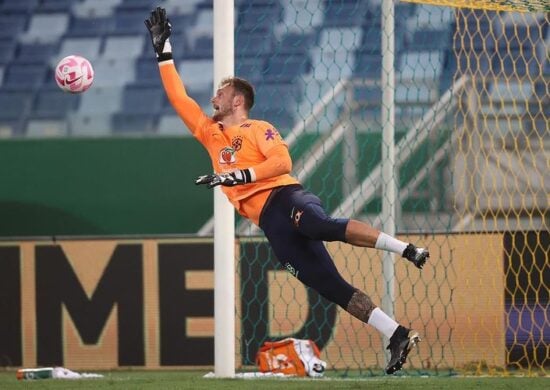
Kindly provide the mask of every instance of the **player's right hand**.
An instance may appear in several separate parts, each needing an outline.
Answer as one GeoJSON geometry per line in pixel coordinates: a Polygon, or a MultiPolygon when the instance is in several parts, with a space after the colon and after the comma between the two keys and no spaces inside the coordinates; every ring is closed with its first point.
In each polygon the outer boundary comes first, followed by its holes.
{"type": "Polygon", "coordinates": [[[145,24],[150,34],[152,43],[159,62],[172,58],[171,47],[169,40],[171,32],[171,26],[169,20],[166,15],[166,11],[163,7],[158,7],[152,11],[150,17],[144,21],[145,24]]]}

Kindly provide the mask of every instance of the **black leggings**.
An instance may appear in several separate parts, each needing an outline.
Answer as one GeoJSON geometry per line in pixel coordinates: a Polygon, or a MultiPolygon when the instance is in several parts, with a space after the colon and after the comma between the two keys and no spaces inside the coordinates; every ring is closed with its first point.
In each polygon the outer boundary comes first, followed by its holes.
{"type": "Polygon", "coordinates": [[[319,198],[310,192],[306,191],[299,185],[291,185],[275,189],[265,206],[260,217],[260,225],[272,247],[276,256],[284,267],[304,284],[314,289],[324,297],[345,309],[356,289],[342,278],[325,246],[323,241],[340,241],[345,242],[345,231],[349,219],[335,219],[327,216],[319,198]]]}

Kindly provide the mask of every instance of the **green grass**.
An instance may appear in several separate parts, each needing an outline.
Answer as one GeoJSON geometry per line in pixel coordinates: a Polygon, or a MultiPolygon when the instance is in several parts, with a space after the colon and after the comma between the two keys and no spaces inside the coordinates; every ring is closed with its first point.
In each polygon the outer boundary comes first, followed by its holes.
{"type": "Polygon", "coordinates": [[[328,377],[320,379],[311,379],[305,378],[293,379],[207,379],[202,376],[208,371],[117,371],[101,372],[106,376],[100,379],[68,380],[47,379],[31,381],[18,381],[15,377],[15,371],[0,372],[0,390],[20,389],[76,389],[80,390],[91,389],[97,390],[106,389],[112,390],[119,389],[191,389],[195,390],[206,389],[246,390],[251,389],[258,390],[281,389],[287,390],[300,389],[411,389],[425,390],[430,389],[454,389],[458,390],[479,389],[518,389],[527,390],[546,389],[550,388],[550,379],[546,377],[464,377],[457,376],[421,377],[402,376],[398,377],[364,377],[344,378],[328,377]]]}

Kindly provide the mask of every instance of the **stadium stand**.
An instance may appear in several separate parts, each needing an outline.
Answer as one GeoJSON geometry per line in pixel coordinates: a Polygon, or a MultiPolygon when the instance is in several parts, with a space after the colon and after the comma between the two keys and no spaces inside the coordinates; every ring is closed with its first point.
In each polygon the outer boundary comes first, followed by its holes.
{"type": "MultiPolygon", "coordinates": [[[[54,86],[52,74],[54,65],[67,54],[79,54],[91,60],[96,74],[93,88],[66,112],[70,134],[78,134],[74,126],[91,122],[85,118],[92,113],[107,116],[118,115],[117,123],[133,114],[131,105],[123,103],[135,99],[134,91],[160,86],[160,81],[143,22],[145,16],[156,4],[168,7],[174,25],[173,38],[174,52],[180,72],[201,106],[210,111],[209,97],[212,93],[213,19],[212,0],[165,1],[137,0],[20,0],[0,2],[0,89],[27,91],[31,99],[54,86]]],[[[381,72],[381,21],[380,0],[256,0],[252,1],[236,0],[236,74],[249,79],[257,86],[259,103],[254,114],[277,123],[283,133],[288,132],[296,122],[310,111],[317,100],[344,77],[379,81],[381,72]],[[273,105],[273,96],[284,89],[284,104],[273,105]],[[271,102],[270,107],[260,107],[262,100],[271,102]]],[[[508,74],[514,70],[522,76],[536,73],[538,63],[548,58],[548,29],[538,30],[528,21],[512,20],[500,26],[483,12],[473,12],[457,20],[453,8],[396,3],[396,99],[399,110],[411,110],[414,120],[449,87],[457,65],[462,67],[474,58],[483,58],[475,72],[508,74]],[[467,39],[460,37],[461,24],[480,25],[479,34],[467,39]],[[511,47],[512,55],[498,53],[506,47],[511,47]],[[541,33],[546,37],[546,45],[541,44],[541,33]],[[498,55],[488,56],[493,49],[498,55]],[[514,58],[514,52],[523,54],[514,58]]],[[[359,115],[376,113],[380,108],[380,89],[372,84],[353,88],[359,115]]],[[[149,132],[163,124],[158,133],[167,133],[175,121],[162,117],[174,114],[162,99],[144,129],[149,132]]],[[[539,80],[532,87],[533,94],[544,87],[539,80]]],[[[488,94],[499,92],[499,85],[493,85],[488,94]]],[[[550,66],[547,59],[543,68],[550,74],[550,66]]],[[[90,125],[82,133],[87,134],[94,126],[90,125]]],[[[519,90],[526,90],[527,86],[518,84],[519,90]]],[[[327,117],[338,115],[338,109],[327,117]]],[[[35,104],[30,111],[39,110],[35,104]]],[[[5,116],[1,120],[14,120],[5,116]]],[[[99,133],[108,134],[111,129],[99,133]]]]}

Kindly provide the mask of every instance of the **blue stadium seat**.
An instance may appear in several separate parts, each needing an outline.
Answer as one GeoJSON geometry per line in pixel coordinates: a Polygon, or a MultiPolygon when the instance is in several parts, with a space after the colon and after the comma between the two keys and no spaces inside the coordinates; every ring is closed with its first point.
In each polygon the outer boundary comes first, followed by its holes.
{"type": "Polygon", "coordinates": [[[39,4],[40,0],[17,0],[15,1],[5,1],[0,4],[0,13],[2,14],[16,12],[32,13],[39,4]]]}
{"type": "Polygon", "coordinates": [[[61,43],[61,46],[57,54],[56,58],[60,59],[73,54],[78,54],[88,59],[93,64],[95,60],[99,55],[102,43],[101,37],[85,36],[80,37],[65,37],[61,43]]]}
{"type": "Polygon", "coordinates": [[[12,61],[15,56],[16,46],[17,48],[17,43],[12,39],[7,39],[5,40],[0,40],[0,65],[8,64],[11,60],[12,61]]]}
{"type": "Polygon", "coordinates": [[[158,63],[156,59],[152,53],[150,57],[142,57],[137,59],[135,63],[135,80],[134,85],[149,86],[160,86],[161,82],[158,63]]]}
{"type": "Polygon", "coordinates": [[[249,30],[241,28],[236,29],[235,44],[235,51],[236,57],[249,57],[264,56],[272,52],[274,45],[274,37],[270,30],[266,29],[262,30],[249,30]]]}
{"type": "Polygon", "coordinates": [[[276,82],[287,83],[292,82],[304,73],[308,73],[311,69],[311,61],[308,55],[304,54],[280,53],[274,53],[274,55],[268,57],[265,69],[265,80],[269,82],[276,82]]]}
{"type": "Polygon", "coordinates": [[[142,54],[145,42],[145,35],[129,34],[131,35],[110,35],[105,37],[103,48],[100,56],[104,59],[116,59],[121,58],[130,59],[134,59],[138,57],[142,54]]]}
{"type": "Polygon", "coordinates": [[[360,26],[363,24],[367,14],[367,1],[347,0],[340,0],[336,1],[330,0],[326,0],[324,6],[324,16],[323,25],[326,27],[345,27],[360,26]]]}
{"type": "Polygon", "coordinates": [[[306,54],[314,43],[315,39],[314,34],[292,32],[284,35],[281,39],[280,43],[276,45],[275,51],[280,53],[297,54],[306,54]]]}
{"type": "MultiPolygon", "coordinates": [[[[140,13],[144,11],[149,12],[158,6],[158,1],[152,0],[123,0],[116,6],[116,10],[128,11],[139,10],[140,13]]],[[[145,19],[145,15],[142,19],[145,19]]]]}
{"type": "Polygon", "coordinates": [[[80,101],[81,95],[75,94],[71,94],[64,92],[58,88],[45,88],[39,90],[36,95],[36,98],[32,110],[32,116],[35,118],[51,118],[64,119],[68,113],[75,111],[78,107],[80,101]]]}
{"type": "Polygon", "coordinates": [[[235,65],[235,74],[248,80],[254,84],[261,81],[264,75],[263,73],[265,66],[265,59],[262,57],[252,57],[248,58],[237,58],[235,65]]]}
{"type": "Polygon", "coordinates": [[[256,101],[255,105],[259,108],[267,107],[276,108],[296,108],[296,105],[300,100],[302,96],[302,91],[298,83],[266,82],[256,84],[256,95],[255,97],[256,101]]]}
{"type": "Polygon", "coordinates": [[[123,95],[121,112],[127,114],[156,114],[160,113],[166,99],[165,93],[160,84],[156,86],[130,85],[125,88],[123,95]]]}
{"type": "Polygon", "coordinates": [[[252,110],[252,116],[260,120],[264,120],[271,123],[280,133],[285,134],[289,133],[293,127],[295,122],[294,116],[290,109],[279,107],[268,107],[270,106],[260,107],[258,106],[257,108],[252,110]]]}
{"type": "Polygon", "coordinates": [[[75,0],[42,0],[38,5],[35,12],[65,12],[71,9],[71,7],[75,4],[75,0]]]}
{"type": "Polygon", "coordinates": [[[67,36],[72,37],[91,37],[98,38],[103,36],[112,32],[114,28],[114,19],[110,17],[73,17],[70,22],[67,33],[67,36]]]}
{"type": "Polygon", "coordinates": [[[193,47],[185,53],[184,58],[187,59],[209,59],[213,58],[213,36],[201,36],[195,39],[193,47]]]}
{"type": "Polygon", "coordinates": [[[134,114],[118,113],[114,113],[111,119],[112,134],[140,134],[155,133],[158,119],[157,116],[149,114],[142,114],[138,113],[134,114]]]}
{"type": "Polygon", "coordinates": [[[144,21],[148,14],[151,8],[147,7],[146,9],[134,8],[127,9],[123,8],[117,8],[114,18],[114,27],[112,32],[118,34],[146,34],[147,30],[144,24],[144,21]]]}
{"type": "Polygon", "coordinates": [[[13,40],[13,36],[18,36],[21,32],[25,30],[28,20],[28,14],[8,14],[0,13],[0,39],[9,39],[13,40]]]}
{"type": "Polygon", "coordinates": [[[39,87],[44,81],[47,68],[41,64],[29,64],[12,61],[6,69],[4,76],[3,85],[15,89],[19,89],[30,90],[39,87]]]}
{"type": "Polygon", "coordinates": [[[14,89],[4,86],[0,90],[0,108],[0,121],[11,120],[20,120],[27,114],[31,106],[34,94],[26,90],[14,89]]]}
{"type": "Polygon", "coordinates": [[[283,9],[281,5],[278,1],[274,1],[270,2],[263,2],[263,4],[258,4],[255,2],[248,2],[244,3],[238,7],[237,18],[238,16],[238,26],[249,29],[261,24],[270,25],[276,24],[282,20],[283,14],[283,9]]]}
{"type": "Polygon", "coordinates": [[[379,79],[381,76],[382,63],[382,59],[380,55],[376,54],[373,55],[371,52],[358,50],[355,54],[355,63],[353,73],[355,77],[364,78],[368,78],[379,79]]]}
{"type": "Polygon", "coordinates": [[[66,33],[69,25],[70,17],[68,13],[64,12],[60,12],[56,13],[36,13],[32,14],[27,30],[19,36],[19,42],[49,42],[53,43],[58,42],[60,37],[66,33]]]}
{"type": "Polygon", "coordinates": [[[58,43],[21,43],[18,48],[17,53],[16,60],[21,63],[37,63],[46,64],[57,54],[58,48],[58,43]]]}
{"type": "Polygon", "coordinates": [[[452,38],[449,29],[445,30],[418,30],[414,32],[411,39],[407,42],[406,46],[408,51],[423,51],[442,50],[450,46],[452,38]]]}

